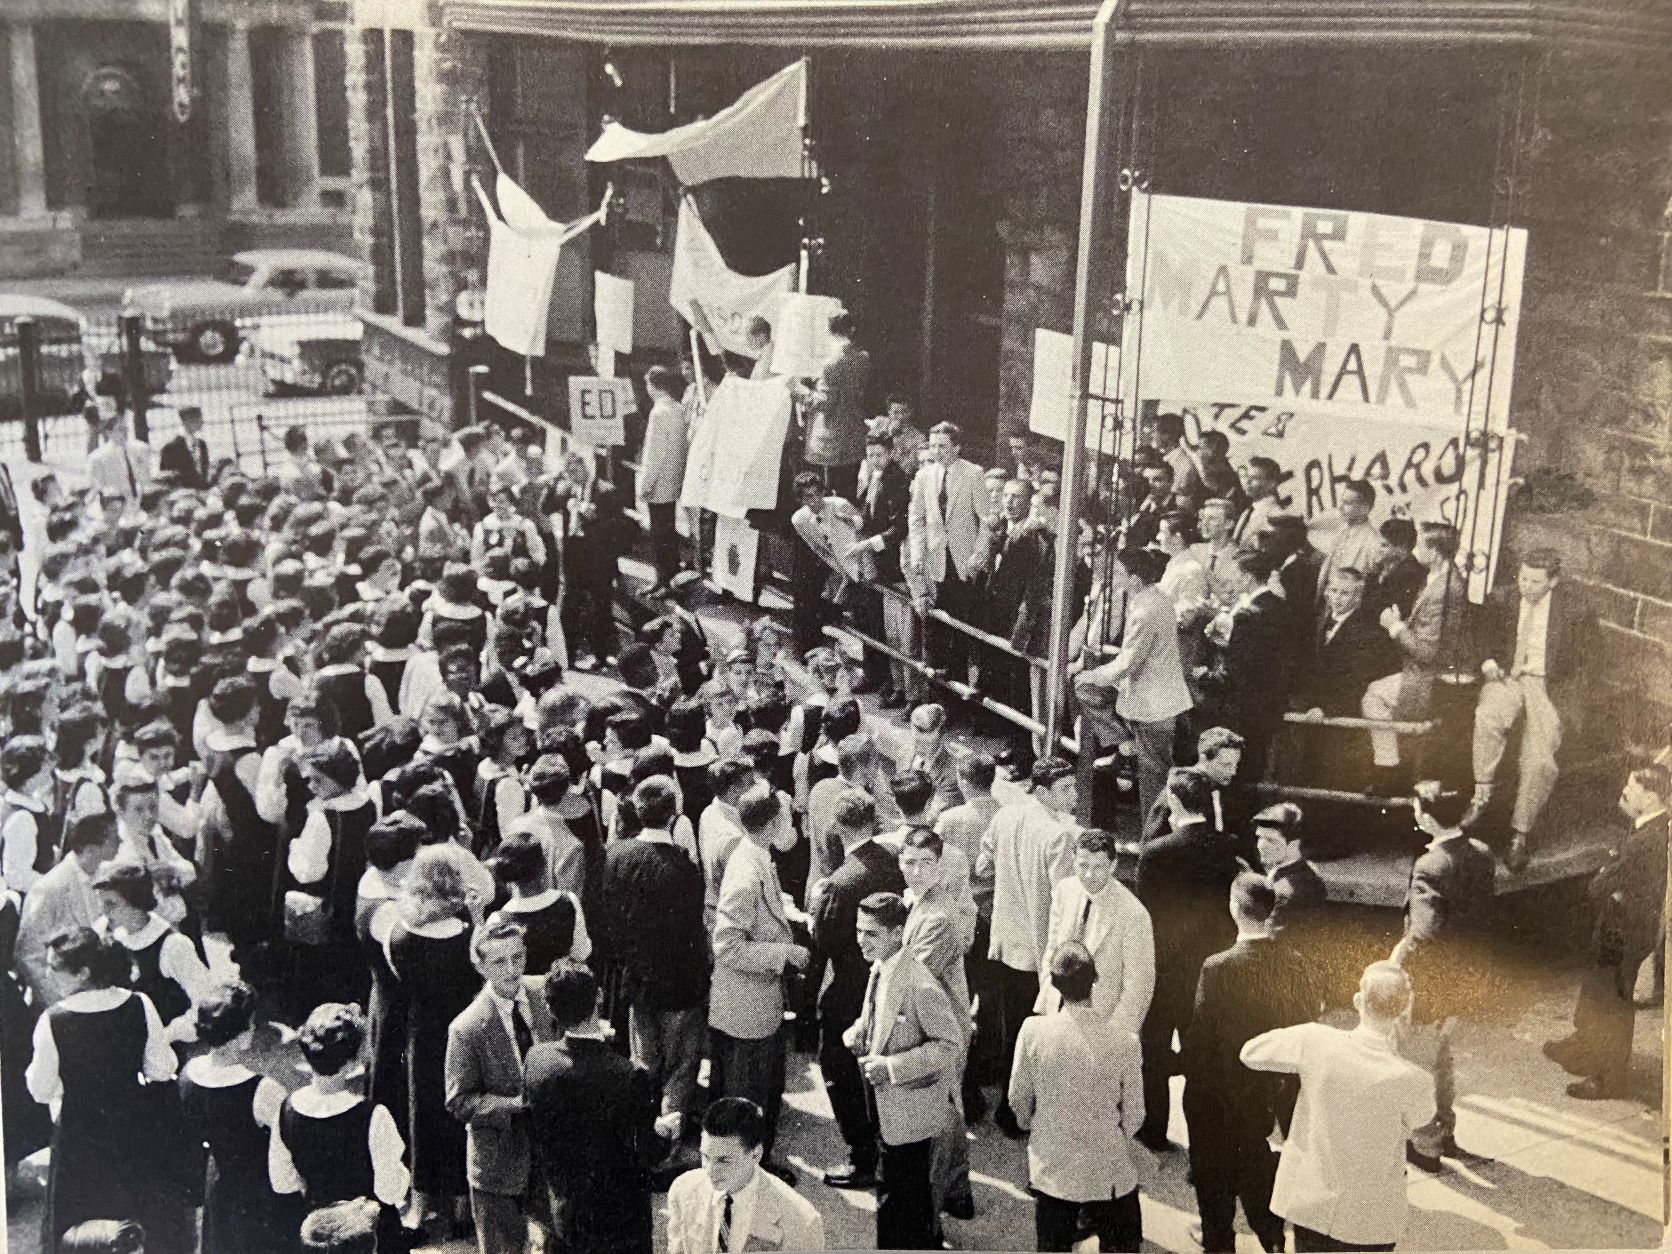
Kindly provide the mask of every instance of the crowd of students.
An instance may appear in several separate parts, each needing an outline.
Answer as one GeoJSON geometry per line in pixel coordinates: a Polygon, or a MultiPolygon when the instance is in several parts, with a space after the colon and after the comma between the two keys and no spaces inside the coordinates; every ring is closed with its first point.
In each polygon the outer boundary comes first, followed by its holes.
{"type": "MultiPolygon", "coordinates": [[[[43,1249],[85,1249],[91,1224],[117,1250],[135,1224],[156,1251],[384,1250],[472,1229],[481,1250],[647,1251],[654,1189],[669,1186],[669,1249],[729,1251],[765,1234],[816,1249],[823,1229],[775,1147],[789,1050],[814,1051],[850,1161],[825,1174],[833,1188],[876,1188],[880,1248],[940,1248],[944,1216],[973,1214],[965,1129],[991,1106],[1006,1135],[1027,1133],[1040,1249],[1066,1249],[1089,1228],[1111,1249],[1135,1249],[1142,1233],[1128,1140],[1167,1153],[1168,1078],[1241,1085],[1248,1137],[1212,1130],[1190,1138],[1207,1248],[1224,1248],[1237,1195],[1269,1245],[1284,1178],[1253,1134],[1285,1110],[1281,1085],[1259,1086],[1234,1055],[1262,1031],[1314,1019],[1328,991],[1295,971],[1293,940],[1316,922],[1323,889],[1299,856],[1297,808],[1253,811],[1246,788],[1266,725],[1227,699],[1173,766],[1179,715],[1143,718],[1132,656],[1147,590],[1166,574],[1140,534],[1146,516],[1180,542],[1191,533],[1170,495],[1128,518],[1112,577],[1090,572],[1080,695],[1102,683],[1140,758],[1145,839],[1131,890],[1114,874],[1124,854],[1108,832],[1079,826],[1074,766],[1049,755],[1001,774],[992,756],[954,746],[943,705],[915,704],[907,750],[891,758],[846,657],[763,617],[722,657],[687,602],[695,577],[659,570],[657,614],[627,633],[615,619],[616,564],[632,534],[621,495],[579,456],[554,469],[495,427],[353,436],[326,458],[297,431],[275,475],[211,474],[199,432],[158,472],[118,417],[107,434],[132,472],[50,503],[29,588],[7,581],[0,633],[0,834],[4,1111],[8,1167],[51,1141],[43,1249]],[[1282,937],[1287,982],[1254,1023],[1192,1013],[1220,949],[1282,937]],[[1102,659],[1098,607],[1111,578],[1125,595],[1121,651],[1102,659]],[[293,1091],[258,1060],[294,1043],[310,1077],[293,1091]],[[609,666],[620,686],[567,677],[609,666]]],[[[1005,529],[961,487],[958,431],[939,424],[908,494],[903,570],[920,604],[979,606],[974,575],[1002,573],[1048,478],[1034,465],[1000,490],[1005,529]],[[970,501],[985,566],[950,550],[952,500],[970,501]]],[[[1201,580],[1228,579],[1224,656],[1178,681],[1239,693],[1237,646],[1249,615],[1310,615],[1320,578],[1226,538],[1210,542],[1201,580]]],[[[1449,1149],[1445,1110],[1415,1096],[1391,1112],[1425,1161],[1449,1149]]],[[[1408,978],[1369,972],[1360,1010],[1389,1031],[1411,1015],[1408,978]]],[[[911,424],[898,413],[857,486],[869,512],[911,424]]],[[[1473,851],[1455,789],[1427,799],[1435,842],[1473,851]]],[[[1305,1114],[1305,1059],[1274,1045],[1242,1053],[1251,1068],[1301,1071],[1305,1114]]],[[[897,705],[916,681],[880,665],[869,678],[897,705]]],[[[1383,1191],[1405,1155],[1405,1134],[1364,1179],[1383,1191]]],[[[1300,1239],[1355,1240],[1307,1214],[1290,1214],[1300,1239]]],[[[1325,588],[1370,581],[1331,550],[1325,588]]],[[[1384,634],[1396,644],[1418,615],[1388,609],[1384,634]]],[[[1401,961],[1438,943],[1415,924],[1401,961]]],[[[1396,559],[1375,586],[1399,588],[1396,559]]]]}

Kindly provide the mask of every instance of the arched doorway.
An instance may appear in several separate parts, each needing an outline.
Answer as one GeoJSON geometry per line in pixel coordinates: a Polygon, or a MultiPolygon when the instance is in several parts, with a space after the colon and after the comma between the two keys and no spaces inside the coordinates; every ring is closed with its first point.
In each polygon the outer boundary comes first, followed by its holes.
{"type": "Polygon", "coordinates": [[[89,213],[98,218],[171,217],[174,207],[166,160],[166,134],[161,113],[153,106],[135,73],[124,65],[105,65],[92,72],[82,86],[81,99],[88,125],[90,178],[87,201],[89,213]]]}

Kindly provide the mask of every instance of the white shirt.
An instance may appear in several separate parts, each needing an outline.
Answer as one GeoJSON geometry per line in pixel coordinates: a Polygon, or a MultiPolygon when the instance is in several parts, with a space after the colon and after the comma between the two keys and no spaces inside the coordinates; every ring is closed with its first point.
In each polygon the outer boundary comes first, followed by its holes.
{"type": "Polygon", "coordinates": [[[45,810],[41,803],[13,789],[6,789],[3,803],[9,811],[0,832],[0,876],[6,886],[24,894],[40,877],[33,866],[38,852],[39,828],[38,816],[45,810]]]}
{"type": "Polygon", "coordinates": [[[532,1035],[534,1019],[528,998],[526,988],[520,986],[514,999],[503,998],[489,985],[487,992],[509,1039],[515,1042],[517,1038],[513,1018],[514,1008],[520,1008],[523,1016],[523,1021],[532,1035]]]}
{"type": "Polygon", "coordinates": [[[308,805],[308,816],[300,833],[291,843],[287,857],[288,869],[299,884],[310,885],[323,880],[330,869],[332,834],[327,812],[342,812],[356,809],[367,802],[368,796],[362,788],[357,787],[330,800],[311,800],[308,805]]]}
{"type": "MultiPolygon", "coordinates": [[[[867,1052],[874,1055],[881,1055],[894,1026],[892,1021],[882,1022],[881,1007],[888,1003],[891,984],[898,967],[900,956],[904,951],[903,947],[881,963],[874,964],[872,969],[875,977],[874,997],[868,996],[867,1003],[862,1009],[861,1014],[871,1016],[869,1039],[865,1043],[867,1052]]],[[[893,1059],[885,1057],[890,1083],[894,1081],[893,1059]]]]}
{"type": "MultiPolygon", "coordinates": [[[[406,1198],[410,1174],[402,1159],[405,1143],[388,1109],[379,1103],[373,1110],[368,1133],[368,1151],[373,1165],[373,1190],[378,1200],[388,1205],[399,1206],[406,1198]]],[[[276,1193],[299,1194],[304,1191],[304,1183],[280,1134],[280,1121],[275,1117],[269,1143],[268,1168],[271,1187],[276,1193]]],[[[304,1117],[325,1118],[347,1111],[364,1099],[352,1091],[322,1093],[310,1085],[293,1093],[290,1099],[295,1110],[304,1117]]]]}
{"type": "Polygon", "coordinates": [[[1534,603],[1524,599],[1520,602],[1513,673],[1541,677],[1546,674],[1547,646],[1551,600],[1551,595],[1547,593],[1534,603]]]}
{"type": "MultiPolygon", "coordinates": [[[[147,1036],[141,1063],[143,1076],[151,1082],[171,1081],[176,1075],[176,1059],[154,1005],[142,994],[119,988],[79,991],[64,998],[56,1004],[64,1012],[102,1012],[121,1006],[131,997],[137,997],[142,1005],[147,1026],[147,1036]]],[[[63,1091],[57,1045],[51,1029],[51,1015],[43,1014],[37,1022],[33,1033],[33,1055],[24,1075],[28,1091],[37,1102],[48,1105],[54,1120],[58,1117],[63,1091]]]]}
{"type": "MultiPolygon", "coordinates": [[[[746,1247],[761,1189],[759,1165],[748,1183],[732,1197],[732,1219],[727,1249],[731,1251],[741,1251],[746,1247]]],[[[710,1207],[710,1239],[707,1244],[706,1249],[719,1250],[719,1232],[724,1210],[725,1193],[713,1189],[710,1207]]]]}
{"type": "Polygon", "coordinates": [[[1250,1069],[1299,1075],[1302,1087],[1276,1175],[1271,1210],[1285,1219],[1350,1244],[1383,1244],[1399,1240],[1408,1219],[1405,1152],[1409,1132],[1434,1118],[1435,1109],[1432,1075],[1399,1056],[1393,1038],[1363,1025],[1349,1032],[1313,1022],[1266,1032],[1245,1044],[1239,1057],[1250,1069]]]}
{"type": "MultiPolygon", "coordinates": [[[[120,927],[111,927],[105,917],[95,927],[105,932],[132,953],[144,949],[164,936],[159,957],[159,972],[181,987],[195,1008],[215,985],[209,970],[199,958],[191,940],[175,931],[161,915],[152,913],[140,928],[132,932],[120,927]]],[[[193,1011],[190,1007],[166,1027],[171,1040],[185,1039],[191,1035],[193,1011]]]]}

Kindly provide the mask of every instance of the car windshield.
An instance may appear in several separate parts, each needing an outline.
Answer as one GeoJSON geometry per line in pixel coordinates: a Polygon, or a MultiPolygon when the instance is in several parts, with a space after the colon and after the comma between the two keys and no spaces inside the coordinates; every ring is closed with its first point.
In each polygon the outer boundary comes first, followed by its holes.
{"type": "Polygon", "coordinates": [[[224,275],[225,281],[236,286],[247,286],[252,278],[258,272],[255,266],[235,260],[228,262],[224,275]]]}

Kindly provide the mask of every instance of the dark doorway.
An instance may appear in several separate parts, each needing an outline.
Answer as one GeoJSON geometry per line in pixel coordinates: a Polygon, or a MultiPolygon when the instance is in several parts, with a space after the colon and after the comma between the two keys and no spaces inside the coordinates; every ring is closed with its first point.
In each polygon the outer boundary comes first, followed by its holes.
{"type": "Polygon", "coordinates": [[[106,218],[169,217],[174,212],[173,196],[165,157],[167,137],[161,116],[145,98],[134,75],[123,66],[105,66],[91,74],[81,93],[89,132],[90,177],[87,202],[90,215],[106,218]]]}

